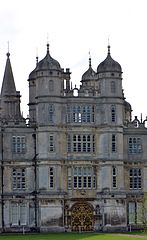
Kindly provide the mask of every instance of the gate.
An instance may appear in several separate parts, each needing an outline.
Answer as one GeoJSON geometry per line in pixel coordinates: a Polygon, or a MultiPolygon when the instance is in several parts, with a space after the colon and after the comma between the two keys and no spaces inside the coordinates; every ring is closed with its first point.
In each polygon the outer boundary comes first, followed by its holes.
{"type": "Polygon", "coordinates": [[[85,203],[77,203],[72,207],[71,214],[71,225],[72,231],[93,231],[94,222],[94,218],[93,209],[89,204],[85,203]]]}

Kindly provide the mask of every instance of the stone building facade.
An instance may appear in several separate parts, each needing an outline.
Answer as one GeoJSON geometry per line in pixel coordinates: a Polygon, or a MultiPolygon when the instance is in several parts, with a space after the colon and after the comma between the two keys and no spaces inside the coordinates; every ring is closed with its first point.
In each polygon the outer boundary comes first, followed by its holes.
{"type": "Polygon", "coordinates": [[[107,231],[121,229],[126,230],[130,224],[134,228],[140,228],[144,222],[145,217],[145,201],[147,189],[147,129],[145,125],[146,120],[138,120],[137,116],[133,121],[131,117],[132,111],[131,106],[125,99],[122,87],[122,69],[120,64],[111,58],[109,45],[106,59],[98,65],[96,73],[92,68],[90,57],[88,71],[82,75],[80,88],[71,88],[70,69],[63,70],[58,61],[52,58],[47,44],[47,54],[41,61],[37,61],[35,69],[31,72],[28,79],[29,87],[29,118],[24,120],[20,110],[20,92],[16,91],[16,88],[10,61],[10,53],[8,53],[1,91],[0,110],[0,231],[81,231],[107,231]]]}

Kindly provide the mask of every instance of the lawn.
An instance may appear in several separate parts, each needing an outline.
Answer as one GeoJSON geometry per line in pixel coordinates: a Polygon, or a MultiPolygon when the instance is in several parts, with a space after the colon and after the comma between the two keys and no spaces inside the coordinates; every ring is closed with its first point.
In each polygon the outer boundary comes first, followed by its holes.
{"type": "MultiPolygon", "coordinates": [[[[119,240],[134,240],[141,239],[142,233],[139,238],[139,236],[130,235],[132,236],[124,236],[109,234],[91,233],[50,233],[48,234],[27,234],[23,235],[19,234],[4,235],[0,235],[0,240],[119,240]]],[[[147,235],[146,236],[147,238],[147,235]]]]}

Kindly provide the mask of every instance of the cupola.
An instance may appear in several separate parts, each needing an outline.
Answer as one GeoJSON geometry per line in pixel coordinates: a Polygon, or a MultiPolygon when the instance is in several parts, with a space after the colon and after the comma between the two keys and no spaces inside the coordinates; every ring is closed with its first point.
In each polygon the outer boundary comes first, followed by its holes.
{"type": "Polygon", "coordinates": [[[89,57],[89,67],[87,71],[82,75],[82,78],[81,82],[91,80],[93,80],[96,75],[96,72],[92,69],[91,62],[91,57],[89,57]]]}
{"type": "Polygon", "coordinates": [[[60,71],[59,70],[61,71],[61,67],[58,61],[52,58],[49,51],[49,44],[47,44],[47,53],[45,57],[40,61],[38,62],[36,70],[38,71],[39,70],[56,70],[60,71]]]}
{"type": "Polygon", "coordinates": [[[122,73],[122,69],[120,64],[111,57],[110,50],[110,45],[108,45],[108,54],[105,60],[98,65],[97,69],[97,73],[113,72],[122,73]]]}

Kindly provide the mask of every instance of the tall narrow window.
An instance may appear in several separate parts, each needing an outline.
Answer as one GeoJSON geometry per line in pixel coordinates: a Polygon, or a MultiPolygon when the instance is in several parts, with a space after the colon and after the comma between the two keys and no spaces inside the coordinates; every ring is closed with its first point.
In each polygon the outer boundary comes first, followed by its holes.
{"type": "Polygon", "coordinates": [[[27,221],[27,207],[25,203],[21,203],[20,206],[19,211],[20,209],[20,213],[19,220],[21,225],[26,225],[27,221]]]}
{"type": "Polygon", "coordinates": [[[98,93],[101,93],[101,83],[99,83],[98,86],[98,93]]]}
{"type": "Polygon", "coordinates": [[[54,105],[53,104],[49,104],[49,123],[53,123],[54,121],[54,105]]]}
{"type": "Polygon", "coordinates": [[[54,84],[53,80],[49,80],[49,90],[50,92],[54,91],[54,84]]]}
{"type": "Polygon", "coordinates": [[[116,91],[116,86],[115,81],[111,81],[111,93],[115,93],[116,91]]]}
{"type": "Polygon", "coordinates": [[[15,153],[25,153],[26,151],[26,141],[25,136],[13,136],[12,139],[12,152],[15,153]]]}
{"type": "Polygon", "coordinates": [[[136,215],[136,209],[135,202],[129,202],[128,209],[129,207],[128,211],[129,209],[129,224],[134,224],[135,223],[136,215]]]}
{"type": "Polygon", "coordinates": [[[54,169],[55,168],[51,167],[49,169],[49,188],[53,189],[54,187],[54,169]]]}
{"type": "Polygon", "coordinates": [[[93,135],[92,147],[92,151],[95,152],[95,135],[93,135]]]}
{"type": "Polygon", "coordinates": [[[112,187],[115,188],[117,187],[117,174],[116,167],[112,167],[112,187]]]}
{"type": "Polygon", "coordinates": [[[112,134],[112,152],[116,152],[116,135],[114,134],[112,134]]]}
{"type": "Polygon", "coordinates": [[[67,123],[73,122],[72,121],[72,115],[71,117],[72,113],[71,115],[71,109],[70,105],[67,105],[67,109],[66,112],[67,110],[66,119],[67,123]]]}
{"type": "Polygon", "coordinates": [[[133,202],[129,202],[128,206],[129,218],[129,224],[142,224],[145,220],[146,217],[144,211],[144,207],[142,202],[138,202],[137,201],[133,202]]]}
{"type": "Polygon", "coordinates": [[[94,121],[94,106],[86,105],[84,107],[83,105],[82,112],[82,122],[86,122],[89,123],[94,121]]]}
{"type": "Polygon", "coordinates": [[[11,206],[11,217],[12,225],[18,225],[19,221],[19,212],[17,211],[19,211],[18,207],[18,203],[13,203],[11,206]]]}
{"type": "Polygon", "coordinates": [[[71,172],[71,168],[68,168],[68,189],[71,189],[72,187],[72,180],[71,177],[72,179],[71,172]]]}
{"type": "Polygon", "coordinates": [[[79,106],[74,106],[73,109],[73,122],[77,123],[80,122],[81,122],[81,107],[79,106]]]}
{"type": "Polygon", "coordinates": [[[55,144],[54,139],[54,135],[50,134],[52,135],[49,135],[49,152],[54,152],[55,150],[55,145],[54,147],[55,144]]]}
{"type": "Polygon", "coordinates": [[[71,152],[72,151],[71,146],[71,140],[72,136],[69,134],[68,133],[67,140],[67,152],[71,152]]]}
{"type": "Polygon", "coordinates": [[[112,105],[111,108],[111,120],[112,122],[116,122],[116,109],[114,105],[112,105]]]}
{"type": "Polygon", "coordinates": [[[92,112],[91,121],[94,122],[95,120],[95,108],[96,107],[92,106],[92,112]]]}
{"type": "Polygon", "coordinates": [[[26,172],[24,168],[20,169],[22,168],[19,169],[15,168],[13,169],[12,178],[12,182],[13,190],[25,190],[26,188],[26,172]]]}

